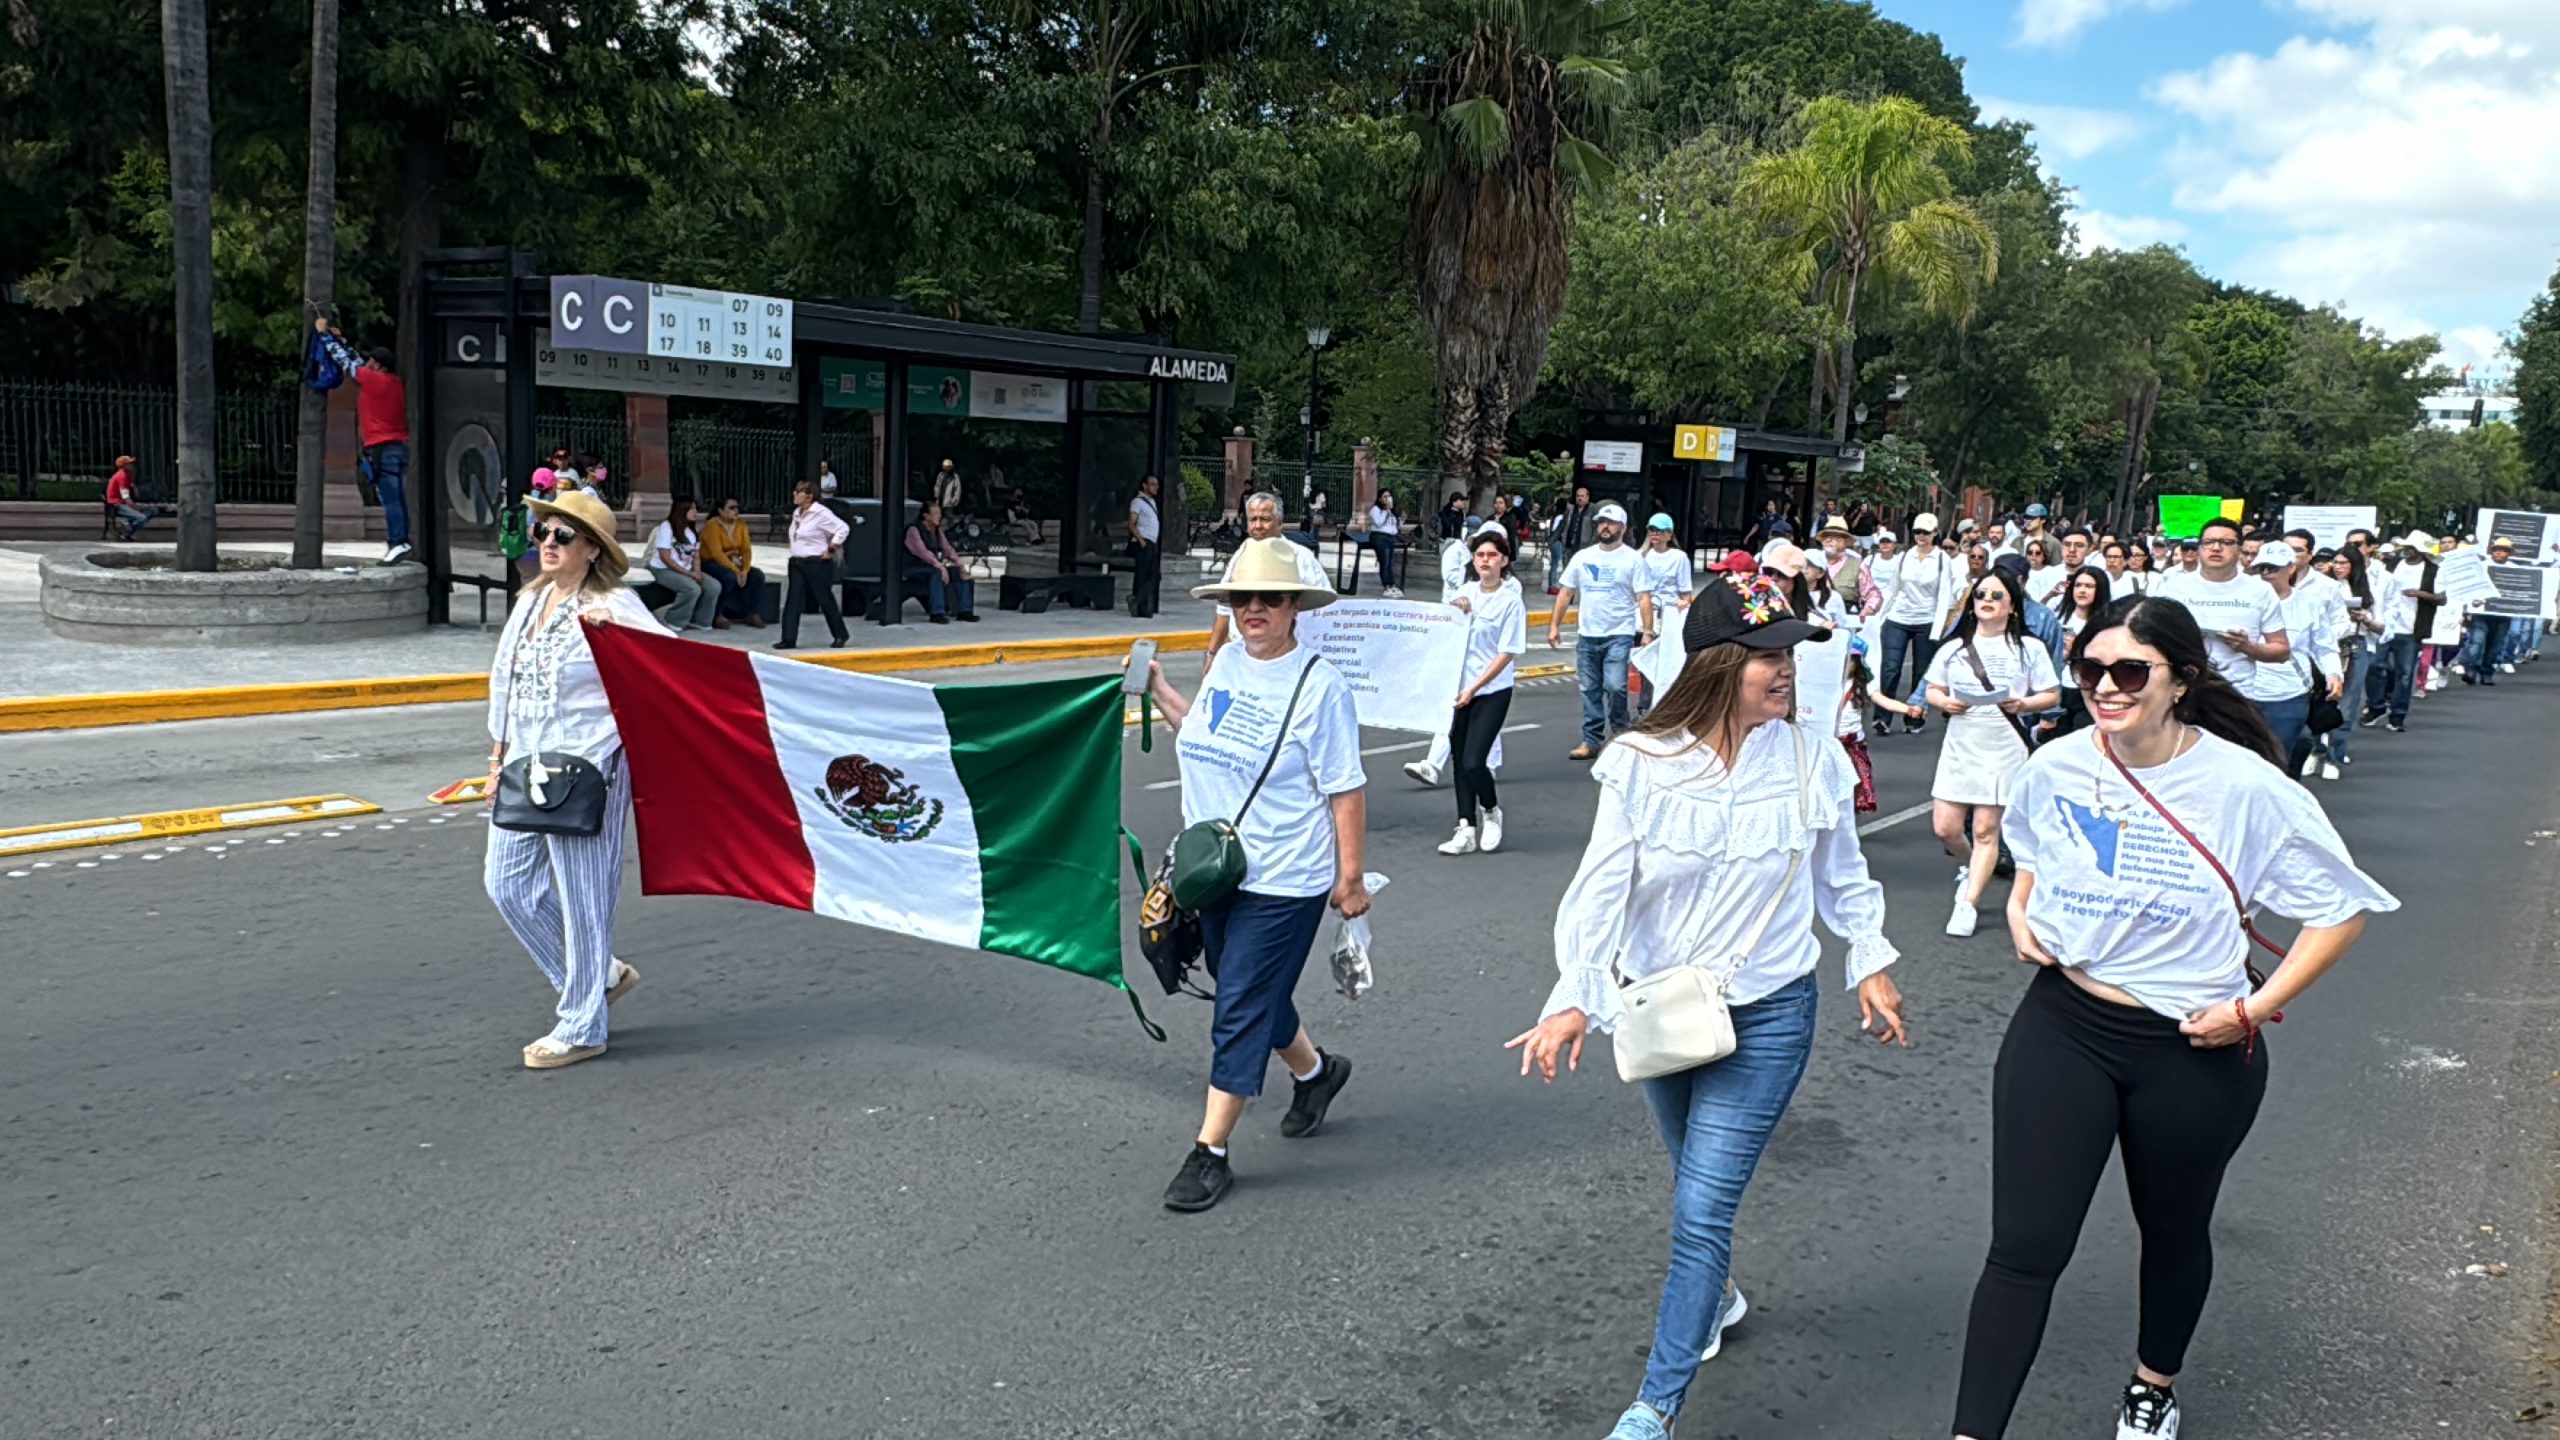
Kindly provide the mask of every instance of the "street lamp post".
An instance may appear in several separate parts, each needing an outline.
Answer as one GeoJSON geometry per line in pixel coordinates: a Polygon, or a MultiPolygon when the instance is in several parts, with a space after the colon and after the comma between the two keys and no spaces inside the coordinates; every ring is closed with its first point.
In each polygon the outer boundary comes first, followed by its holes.
{"type": "Polygon", "coordinates": [[[1316,413],[1320,383],[1320,357],[1330,338],[1330,325],[1321,319],[1307,324],[1306,335],[1310,350],[1310,375],[1307,405],[1302,412],[1302,503],[1309,505],[1309,531],[1314,532],[1316,522],[1312,509],[1312,498],[1314,494],[1313,469],[1317,445],[1316,413]]]}

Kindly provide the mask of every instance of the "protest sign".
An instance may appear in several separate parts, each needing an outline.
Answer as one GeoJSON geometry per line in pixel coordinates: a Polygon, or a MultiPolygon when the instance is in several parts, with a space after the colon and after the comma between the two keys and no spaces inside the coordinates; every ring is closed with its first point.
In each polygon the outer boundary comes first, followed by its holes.
{"type": "Polygon", "coordinates": [[[2311,532],[2315,549],[2336,548],[2344,544],[2348,533],[2358,529],[2373,531],[2378,527],[2378,507],[2347,505],[2333,506],[2289,505],[2283,511],[2283,528],[2288,532],[2299,529],[2311,532]]]}
{"type": "Polygon", "coordinates": [[[1849,651],[1846,634],[1836,634],[1825,642],[1804,642],[1794,646],[1796,718],[1817,736],[1829,736],[1835,734],[1847,688],[1846,667],[1849,651]]]}
{"type": "Polygon", "coordinates": [[[2554,518],[2544,513],[2483,508],[2477,512],[2475,533],[2484,552],[2494,540],[2505,538],[2513,544],[2515,557],[2520,563],[2541,564],[2560,562],[2560,524],[2553,524],[2554,518]]]}
{"type": "Polygon", "coordinates": [[[1469,617],[1449,605],[1412,601],[1345,599],[1298,617],[1296,638],[1334,664],[1346,678],[1362,725],[1428,734],[1445,733],[1450,726],[1453,701],[1461,685],[1469,617]]]}
{"type": "Polygon", "coordinates": [[[2222,516],[2222,501],[2218,496],[2164,495],[2159,497],[2161,533],[2171,539],[2197,538],[2204,523],[2222,516]]]}
{"type": "Polygon", "coordinates": [[[1640,647],[1632,653],[1631,662],[1657,703],[1679,677],[1686,657],[1682,642],[1680,624],[1670,624],[1649,644],[1640,647]]]}
{"type": "Polygon", "coordinates": [[[2476,607],[2478,613],[2532,618],[2550,614],[2556,588],[2560,590],[2560,570],[2539,566],[2515,564],[2505,565],[2489,564],[2484,568],[2498,592],[2496,597],[2476,607]]]}
{"type": "Polygon", "coordinates": [[[2490,577],[2484,556],[2478,550],[2465,550],[2443,557],[2438,564],[2436,591],[2445,596],[2445,604],[2466,608],[2486,602],[2499,594],[2499,588],[2490,577]]]}

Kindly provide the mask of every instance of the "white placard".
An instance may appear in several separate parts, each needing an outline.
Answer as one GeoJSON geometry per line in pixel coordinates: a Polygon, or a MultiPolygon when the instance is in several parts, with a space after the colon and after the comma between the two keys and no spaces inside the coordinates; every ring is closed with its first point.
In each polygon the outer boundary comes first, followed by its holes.
{"type": "Polygon", "coordinates": [[[1299,617],[1295,637],[1333,663],[1347,679],[1362,725],[1425,734],[1446,734],[1451,722],[1453,701],[1462,683],[1469,617],[1453,607],[1429,602],[1345,599],[1299,617]]]}
{"type": "Polygon", "coordinates": [[[997,418],[1063,424],[1067,418],[1068,382],[1057,378],[972,370],[969,382],[969,414],[974,418],[997,418]]]}
{"type": "Polygon", "coordinates": [[[1685,665],[1686,653],[1681,642],[1681,626],[1672,623],[1659,633],[1654,641],[1635,650],[1631,657],[1631,664],[1642,677],[1645,684],[1657,705],[1677,680],[1685,665]]]}
{"type": "Polygon", "coordinates": [[[2465,550],[2442,558],[2438,564],[2436,591],[2445,596],[2445,604],[2456,607],[2468,608],[2496,597],[2500,591],[2490,576],[2484,556],[2477,550],[2465,550]]]}
{"type": "Polygon", "coordinates": [[[2378,508],[2373,506],[2330,506],[2288,505],[2283,512],[2283,527],[2288,532],[2298,529],[2310,531],[2316,548],[2336,548],[2344,544],[2348,533],[2358,529],[2378,532],[2378,508]]]}
{"type": "Polygon", "coordinates": [[[2483,552],[2493,540],[2502,536],[2513,542],[2515,558],[2521,563],[2540,564],[2560,563],[2560,524],[2553,523],[2555,517],[2542,513],[2483,508],[2477,512],[2475,535],[2483,552]]]}
{"type": "Polygon", "coordinates": [[[1841,706],[1847,694],[1846,668],[1849,651],[1846,633],[1836,633],[1825,641],[1800,643],[1793,648],[1797,718],[1816,737],[1831,737],[1837,734],[1841,706]]]}
{"type": "Polygon", "coordinates": [[[1613,473],[1642,473],[1642,442],[1593,440],[1587,439],[1583,446],[1582,468],[1587,471],[1599,471],[1613,473]]]}
{"type": "Polygon", "coordinates": [[[536,383],[544,386],[792,404],[798,401],[797,373],[791,368],[552,348],[548,328],[535,332],[536,383]]]}

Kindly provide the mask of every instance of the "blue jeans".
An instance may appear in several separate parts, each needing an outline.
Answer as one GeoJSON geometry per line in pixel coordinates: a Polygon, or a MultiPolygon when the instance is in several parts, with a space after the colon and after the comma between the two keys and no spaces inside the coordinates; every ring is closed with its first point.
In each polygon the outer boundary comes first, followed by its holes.
{"type": "Polygon", "coordinates": [[[1265,895],[1239,890],[1199,911],[1206,959],[1215,983],[1210,1086],[1226,1094],[1251,1097],[1262,1091],[1270,1054],[1290,1044],[1302,1026],[1292,996],[1326,910],[1328,896],[1289,897],[1265,895]]]}
{"type": "Polygon", "coordinates": [[[1376,557],[1382,590],[1396,588],[1396,576],[1395,572],[1397,536],[1372,532],[1369,541],[1369,545],[1376,557]]]}
{"type": "Polygon", "coordinates": [[[1582,702],[1582,743],[1596,749],[1612,733],[1626,729],[1630,723],[1628,704],[1628,677],[1635,636],[1597,636],[1577,636],[1577,680],[1582,702]]]}
{"type": "Polygon", "coordinates": [[[2307,693],[2281,701],[2252,701],[2273,732],[2280,751],[2287,757],[2288,774],[2298,770],[2309,743],[2307,724],[2310,701],[2307,693]]]}
{"type": "Polygon", "coordinates": [[[2500,658],[2510,626],[2510,618],[2502,615],[2474,615],[2466,624],[2459,662],[2463,666],[2466,680],[2492,678],[2488,670],[2500,658]]]}
{"type": "Polygon", "coordinates": [[[392,441],[368,448],[364,455],[371,463],[373,482],[382,505],[387,542],[394,546],[408,544],[410,537],[410,518],[405,492],[405,476],[410,453],[405,441],[392,441]]]}
{"type": "Polygon", "coordinates": [[[766,578],[760,568],[750,567],[743,576],[708,558],[703,561],[705,571],[718,585],[721,590],[717,613],[733,620],[762,617],[765,602],[766,578]]]}
{"type": "Polygon", "coordinates": [[[2357,726],[2358,716],[2353,707],[2361,704],[2369,706],[2369,678],[2374,668],[2376,642],[2369,638],[2347,662],[2346,683],[2341,693],[2341,706],[2347,708],[2348,723],[2330,732],[2321,742],[2330,761],[2343,764],[2347,759],[2350,740],[2357,726]]]}
{"type": "Polygon", "coordinates": [[[1883,663],[1877,675],[1879,693],[1905,698],[1917,705],[1924,687],[1924,677],[1938,647],[1928,627],[1886,622],[1883,626],[1883,663]],[[1906,648],[1911,658],[1910,689],[1905,696],[1899,685],[1906,648]]]}
{"type": "Polygon", "coordinates": [[[2379,688],[2384,695],[2383,706],[2392,720],[2405,722],[2413,697],[2419,651],[2419,638],[2414,633],[2393,636],[2383,642],[2381,652],[2375,663],[2375,674],[2383,678],[2379,688]]]}
{"type": "Polygon", "coordinates": [[[904,582],[912,594],[913,588],[920,585],[924,588],[929,615],[974,614],[974,583],[966,577],[955,577],[947,586],[938,570],[925,566],[908,566],[904,572],[904,582]],[[949,603],[956,598],[956,611],[949,603]]]}
{"type": "Polygon", "coordinates": [[[1810,974],[1759,1001],[1731,1009],[1737,1049],[1724,1060],[1644,1081],[1644,1089],[1674,1171],[1672,1249],[1640,1400],[1665,1415],[1677,1416],[1721,1307],[1731,1263],[1732,1230],[1743,1194],[1806,1069],[1813,1042],[1818,990],[1810,974]]]}

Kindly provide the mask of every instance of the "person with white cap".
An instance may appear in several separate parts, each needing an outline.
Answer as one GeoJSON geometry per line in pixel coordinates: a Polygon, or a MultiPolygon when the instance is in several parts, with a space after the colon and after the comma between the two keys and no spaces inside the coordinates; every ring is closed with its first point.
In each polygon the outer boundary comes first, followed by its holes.
{"type": "Polygon", "coordinates": [[[2285,758],[2286,774],[2298,774],[2310,752],[2312,736],[2308,728],[2314,664],[2326,685],[2344,680],[2335,636],[2325,633],[2322,617],[2323,597],[2318,591],[2294,583],[2300,562],[2289,544],[2262,544],[2249,571],[2269,587],[2277,598],[2279,619],[2291,641],[2286,659],[2254,666],[2247,680],[2237,686],[2265,719],[2285,758]]]}
{"type": "MultiPolygon", "coordinates": [[[[1898,554],[1877,560],[1876,581],[1884,599],[1878,614],[1884,625],[1877,692],[1903,698],[1915,706],[1921,698],[1926,673],[1961,601],[1964,574],[1961,561],[1946,554],[1936,543],[1938,516],[1924,512],[1911,518],[1909,547],[1898,554]],[[1909,688],[1903,688],[1905,655],[1910,657],[1909,688]]],[[[1916,714],[1905,719],[1907,733],[1920,733],[1926,722],[1916,714]]],[[[1886,722],[1878,721],[1878,733],[1884,733],[1886,722]]]]}
{"type": "Polygon", "coordinates": [[[1232,606],[1241,642],[1218,650],[1195,701],[1172,688],[1158,663],[1150,661],[1149,692],[1175,733],[1185,825],[1229,821],[1247,862],[1238,887],[1198,910],[1202,940],[1217,981],[1209,1087],[1199,1136],[1163,1197],[1166,1208],[1192,1213],[1213,1207],[1232,1185],[1227,1144],[1250,1099],[1261,1093],[1270,1056],[1281,1056],[1297,1085],[1279,1129],[1284,1139],[1313,1136],[1351,1072],[1350,1060],[1315,1047],[1291,1000],[1328,904],[1347,919],[1369,910],[1364,871],[1366,804],[1357,715],[1348,682],[1336,667],[1295,640],[1296,617],[1336,599],[1331,588],[1305,582],[1287,538],[1243,541],[1225,579],[1191,593],[1232,606]]]}
{"type": "Polygon", "coordinates": [[[1885,898],[1860,852],[1854,803],[1857,775],[1826,727],[1796,723],[1792,648],[1831,634],[1792,615],[1782,591],[1765,575],[1711,574],[1681,624],[1686,665],[1647,721],[1613,741],[1592,773],[1602,792],[1590,840],[1559,906],[1553,933],[1559,974],[1535,1026],[1507,1042],[1545,1082],[1576,1069],[1589,1031],[1613,1033],[1620,1074],[1640,1083],[1670,1161],[1670,1260],[1658,1304],[1654,1338],[1637,1395],[1609,1433],[1610,1440],[1668,1440],[1705,1359],[1748,1307],[1730,1280],[1734,1224],[1748,1184],[1809,1063],[1817,1031],[1817,920],[1847,943],[1846,975],[1858,998],[1862,1032],[1906,1044],[1902,999],[1889,972],[1899,954],[1884,932],[1885,898]],[[1730,1041],[1720,1046],[1685,1044],[1649,1023],[1682,985],[1719,995],[1730,1041]]]}
{"type": "MultiPolygon", "coordinates": [[[[559,1069],[605,1053],[608,1005],[630,989],[638,973],[610,954],[631,801],[616,719],[588,644],[584,621],[672,634],[624,581],[628,568],[612,510],[600,499],[574,492],[529,502],[538,570],[509,615],[491,665],[487,722],[492,741],[487,792],[494,798],[501,769],[523,758],[572,756],[592,766],[602,779],[604,798],[599,830],[586,835],[527,832],[491,825],[484,865],[484,891],[558,994],[553,1028],[522,1048],[526,1068],[559,1069]]],[[[536,760],[532,785],[548,774],[536,760]]]]}
{"type": "Polygon", "coordinates": [[[1547,634],[1549,648],[1561,648],[1561,623],[1566,610],[1577,606],[1577,681],[1582,703],[1581,742],[1567,757],[1576,760],[1594,760],[1607,737],[1629,726],[1628,677],[1630,662],[1643,621],[1639,598],[1642,582],[1641,553],[1622,544],[1628,515],[1616,502],[1604,502],[1592,512],[1597,542],[1574,553],[1560,574],[1547,634]]]}

